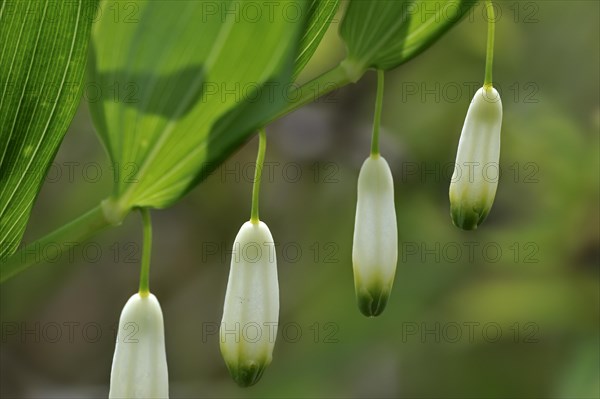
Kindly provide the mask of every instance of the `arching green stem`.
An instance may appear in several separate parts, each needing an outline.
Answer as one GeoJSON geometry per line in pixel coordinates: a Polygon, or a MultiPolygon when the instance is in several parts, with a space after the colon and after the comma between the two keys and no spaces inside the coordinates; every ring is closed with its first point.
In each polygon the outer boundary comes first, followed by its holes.
{"type": "Polygon", "coordinates": [[[379,138],[381,119],[383,103],[384,87],[384,70],[377,70],[377,87],[376,100],[374,120],[372,136],[371,147],[371,155],[375,156],[379,155],[379,138]]]}
{"type": "Polygon", "coordinates": [[[486,61],[485,74],[484,87],[491,87],[493,82],[492,78],[492,74],[494,53],[495,31],[495,13],[493,4],[491,0],[487,0],[486,4],[487,6],[488,29],[487,50],[486,61]]]}
{"type": "Polygon", "coordinates": [[[252,223],[258,223],[259,219],[259,199],[260,185],[262,176],[262,172],[264,161],[266,149],[266,133],[264,128],[259,129],[259,146],[256,164],[255,175],[253,186],[252,201],[251,215],[251,219],[250,219],[252,223]]]}
{"type": "Polygon", "coordinates": [[[140,212],[142,216],[143,224],[143,250],[142,255],[140,276],[139,293],[142,296],[150,294],[149,283],[150,263],[152,246],[152,229],[150,213],[148,208],[140,208],[140,212]]]}
{"type": "Polygon", "coordinates": [[[46,259],[58,259],[65,249],[70,246],[82,244],[86,240],[105,228],[119,225],[128,212],[123,210],[118,203],[111,199],[107,199],[88,212],[42,238],[23,247],[7,259],[0,259],[0,284],[35,264],[41,263],[46,259]]]}

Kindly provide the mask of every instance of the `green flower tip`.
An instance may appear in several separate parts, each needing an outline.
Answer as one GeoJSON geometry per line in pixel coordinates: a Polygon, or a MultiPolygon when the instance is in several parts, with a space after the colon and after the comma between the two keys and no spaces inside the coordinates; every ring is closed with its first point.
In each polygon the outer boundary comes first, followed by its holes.
{"type": "Polygon", "coordinates": [[[253,361],[238,365],[227,365],[230,374],[236,383],[241,387],[249,387],[255,385],[261,378],[263,373],[267,366],[267,364],[263,362],[258,363],[253,361]]]}
{"type": "Polygon", "coordinates": [[[464,230],[469,231],[476,230],[478,226],[482,224],[487,217],[489,213],[489,208],[484,207],[451,206],[451,216],[453,224],[457,227],[464,230]]]}
{"type": "Polygon", "coordinates": [[[389,295],[389,290],[383,289],[380,284],[378,284],[361,290],[356,293],[358,306],[361,313],[367,317],[375,317],[380,315],[384,310],[388,301],[389,295]]]}

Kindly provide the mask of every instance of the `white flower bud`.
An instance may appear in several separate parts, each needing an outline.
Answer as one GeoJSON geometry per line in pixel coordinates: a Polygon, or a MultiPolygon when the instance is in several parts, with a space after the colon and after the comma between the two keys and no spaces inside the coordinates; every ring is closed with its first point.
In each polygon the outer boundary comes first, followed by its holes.
{"type": "Polygon", "coordinates": [[[168,398],[168,373],[166,357],[163,318],[160,304],[154,295],[150,294],[145,295],[135,294],[128,300],[121,314],[111,374],[109,398],[145,398],[168,398]]]}
{"type": "Polygon", "coordinates": [[[499,93],[492,86],[483,87],[477,91],[470,105],[461,134],[456,161],[449,192],[452,220],[457,227],[467,230],[476,229],[486,218],[493,203],[498,183],[501,129],[502,121],[502,105],[499,93]]]}
{"type": "Polygon", "coordinates": [[[395,274],[398,254],[398,239],[394,197],[393,178],[388,164],[383,157],[376,155],[368,158],[362,166],[358,180],[358,197],[355,222],[353,249],[353,265],[356,294],[359,308],[364,315],[371,317],[379,315],[384,310],[391,291],[395,274]]]}
{"type": "Polygon", "coordinates": [[[233,379],[241,386],[249,386],[255,384],[260,378],[265,368],[270,364],[276,336],[279,311],[279,292],[275,248],[273,238],[266,224],[262,222],[246,222],[241,228],[234,242],[230,272],[225,299],[223,317],[220,329],[220,346],[222,355],[233,379]]]}

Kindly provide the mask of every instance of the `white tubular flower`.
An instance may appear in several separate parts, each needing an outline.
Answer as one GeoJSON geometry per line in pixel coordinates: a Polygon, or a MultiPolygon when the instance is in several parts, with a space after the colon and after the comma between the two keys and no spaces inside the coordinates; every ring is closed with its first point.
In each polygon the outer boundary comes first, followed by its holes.
{"type": "Polygon", "coordinates": [[[398,238],[396,216],[394,202],[394,191],[392,174],[387,162],[384,158],[378,155],[372,155],[364,163],[361,169],[358,180],[358,195],[352,255],[356,295],[360,311],[366,316],[373,317],[381,314],[385,307],[391,291],[395,274],[398,254],[397,242],[398,238]]]}
{"type": "Polygon", "coordinates": [[[452,220],[457,227],[467,230],[476,229],[485,219],[489,213],[495,197],[499,175],[499,164],[502,117],[502,105],[499,93],[492,86],[485,86],[477,91],[470,105],[461,134],[456,161],[449,192],[452,220]]]}
{"type": "Polygon", "coordinates": [[[279,311],[279,292],[275,248],[273,238],[266,224],[259,221],[245,223],[241,228],[234,242],[229,279],[226,292],[223,317],[220,329],[220,350],[232,377],[241,386],[250,386],[258,382],[265,368],[270,364],[276,336],[279,311]]]}
{"type": "Polygon", "coordinates": [[[150,294],[143,295],[135,294],[127,302],[121,314],[111,374],[109,398],[145,398],[168,398],[168,374],[165,345],[163,316],[159,302],[154,295],[150,294]]]}

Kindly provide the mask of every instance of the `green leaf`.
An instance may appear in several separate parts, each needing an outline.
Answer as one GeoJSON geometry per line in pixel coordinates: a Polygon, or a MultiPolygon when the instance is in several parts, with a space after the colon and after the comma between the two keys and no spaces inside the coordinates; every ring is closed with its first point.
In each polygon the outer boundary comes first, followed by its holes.
{"type": "Polygon", "coordinates": [[[0,135],[0,260],[15,251],[21,239],[35,199],[43,183],[48,168],[77,109],[81,92],[91,25],[97,5],[96,0],[84,0],[65,2],[35,0],[5,1],[0,5],[0,34],[1,40],[0,65],[0,135]]]}
{"type": "Polygon", "coordinates": [[[294,78],[297,77],[313,55],[326,32],[338,9],[339,4],[339,0],[311,0],[308,12],[308,20],[306,28],[302,37],[294,69],[294,78]]]}
{"type": "MultiPolygon", "coordinates": [[[[138,1],[130,23],[103,17],[93,28],[93,59],[90,65],[90,79],[102,96],[90,105],[94,122],[114,165],[116,182],[114,196],[124,210],[137,206],[161,208],[169,206],[201,180],[252,133],[256,131],[267,117],[285,106],[301,29],[303,29],[306,4],[302,1],[181,1],[138,1]]],[[[102,2],[103,15],[120,5],[117,1],[102,2]]]]}
{"type": "Polygon", "coordinates": [[[340,32],[347,45],[349,64],[353,64],[356,69],[365,71],[368,67],[387,70],[395,68],[413,58],[425,50],[457,22],[475,5],[476,1],[472,0],[441,0],[437,1],[419,0],[377,0],[369,1],[351,0],[342,23],[340,32]]]}

